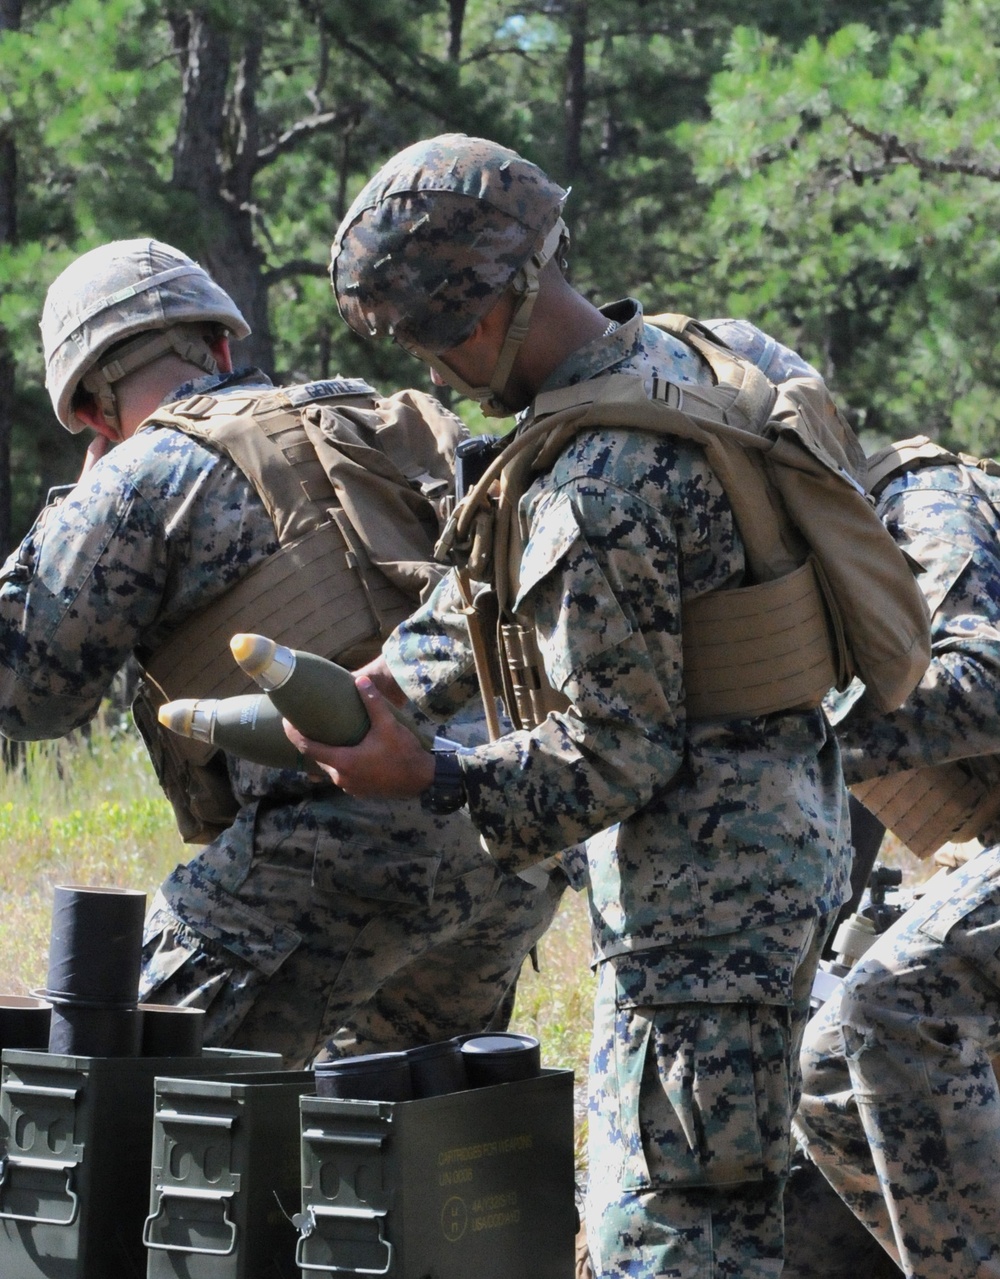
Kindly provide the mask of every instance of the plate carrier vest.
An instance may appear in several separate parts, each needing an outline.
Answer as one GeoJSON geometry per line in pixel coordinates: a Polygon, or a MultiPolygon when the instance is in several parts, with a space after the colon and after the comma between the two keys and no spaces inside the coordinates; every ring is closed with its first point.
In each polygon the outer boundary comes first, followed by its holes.
{"type": "Polygon", "coordinates": [[[687,438],[702,447],[729,500],[745,547],[748,585],[706,593],[681,604],[685,710],[690,719],[741,718],[819,706],[831,687],[843,688],[859,673],[882,710],[898,707],[919,680],[930,659],[928,609],[907,561],[882,525],[863,489],[865,455],[818,377],[798,377],[777,385],[688,316],[664,315],[648,319],[694,347],[711,366],[717,386],[658,383],[650,394],[637,374],[610,374],[537,396],[531,415],[453,513],[435,553],[457,563],[481,684],[500,680],[508,713],[517,727],[530,728],[569,704],[547,681],[528,606],[515,611],[520,560],[528,533],[519,502],[538,474],[550,468],[570,440],[581,431],[635,429],[687,438]],[[499,637],[494,647],[485,637],[494,627],[499,637]]]}
{"type": "Polygon", "coordinates": [[[132,709],[161,785],[173,805],[181,833],[186,842],[206,843],[231,824],[238,810],[221,750],[164,730],[155,717],[160,704],[179,697],[214,698],[260,691],[232,659],[228,640],[239,630],[263,633],[283,644],[329,657],[351,668],[370,660],[397,624],[411,613],[445,570],[432,559],[444,504],[451,495],[454,448],[466,430],[435,398],[411,390],[384,399],[362,380],[338,378],[291,387],[234,389],[222,395],[203,394],[160,408],[148,424],[172,426],[230,458],[254,487],[272,520],[280,548],[221,596],[186,620],[156,652],[137,653],[144,675],[132,709]]]}

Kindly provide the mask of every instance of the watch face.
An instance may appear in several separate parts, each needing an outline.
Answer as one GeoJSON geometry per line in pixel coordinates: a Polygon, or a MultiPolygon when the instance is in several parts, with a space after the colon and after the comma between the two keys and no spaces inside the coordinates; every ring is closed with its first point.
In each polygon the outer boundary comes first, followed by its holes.
{"type": "Polygon", "coordinates": [[[435,767],[434,778],[431,784],[421,795],[421,805],[434,813],[446,814],[456,811],[464,805],[466,798],[464,776],[455,751],[435,751],[435,767]]]}

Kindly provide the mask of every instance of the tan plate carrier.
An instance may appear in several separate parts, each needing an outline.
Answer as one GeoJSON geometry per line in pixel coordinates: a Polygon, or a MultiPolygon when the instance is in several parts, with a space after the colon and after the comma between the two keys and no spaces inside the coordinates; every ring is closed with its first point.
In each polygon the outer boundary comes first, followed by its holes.
{"type": "MultiPolygon", "coordinates": [[[[913,854],[922,859],[936,853],[945,843],[962,843],[979,838],[1000,817],[1000,757],[987,756],[897,772],[853,785],[852,792],[913,854]]],[[[981,473],[1000,476],[1000,466],[993,460],[952,453],[921,435],[888,446],[869,458],[868,487],[877,499],[891,481],[903,474],[928,466],[968,465],[973,480],[981,473]]],[[[983,488],[983,496],[992,503],[992,495],[983,488]]]]}
{"type": "Polygon", "coordinates": [[[573,435],[593,429],[635,429],[686,437],[702,447],[731,504],[745,547],[748,585],[683,600],[682,610],[685,707],[690,718],[740,718],[818,706],[827,692],[860,674],[885,710],[900,705],[922,675],[930,658],[928,610],[906,559],[882,525],[863,490],[864,455],[819,378],[796,378],[775,386],[754,365],[731,352],[689,317],[670,315],[651,319],[695,347],[712,366],[719,385],[706,388],[659,383],[651,395],[637,375],[612,374],[538,396],[532,420],[520,430],[453,514],[436,552],[459,562],[482,680],[490,680],[488,631],[499,625],[500,671],[508,711],[516,724],[527,728],[568,704],[547,682],[530,617],[514,615],[520,558],[528,533],[519,502],[535,478],[551,466],[573,435]],[[496,596],[485,590],[474,583],[490,582],[496,596]]]}
{"type": "Polygon", "coordinates": [[[293,387],[197,396],[156,411],[149,424],[173,426],[229,457],[253,485],[271,517],[280,547],[221,596],[181,624],[164,646],[142,657],[145,677],[133,709],[165,792],[173,804],[182,836],[189,842],[206,842],[230,824],[238,808],[221,753],[210,745],[179,737],[158,725],[156,709],[176,697],[216,698],[258,691],[232,658],[228,641],[237,631],[252,631],[353,667],[372,658],[393,628],[408,615],[445,570],[433,561],[433,545],[440,528],[440,504],[452,492],[453,450],[466,431],[433,397],[411,390],[383,399],[361,380],[340,378],[293,387]]]}

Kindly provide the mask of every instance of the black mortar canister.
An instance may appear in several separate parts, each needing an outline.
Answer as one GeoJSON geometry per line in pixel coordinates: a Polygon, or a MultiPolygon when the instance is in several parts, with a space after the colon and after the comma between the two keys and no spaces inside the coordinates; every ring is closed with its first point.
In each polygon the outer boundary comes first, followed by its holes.
{"type": "Polygon", "coordinates": [[[164,1005],[146,1003],[139,1005],[142,1021],[141,1055],[145,1057],[198,1056],[202,1050],[205,1014],[203,1009],[179,1005],[164,1005]]]}
{"type": "Polygon", "coordinates": [[[481,1035],[464,1036],[460,1045],[469,1087],[481,1087],[520,1081],[536,1077],[541,1069],[539,1040],[531,1036],[513,1032],[488,1032],[481,1035]]]}
{"type": "Polygon", "coordinates": [[[142,1036],[142,1016],[137,1006],[113,1007],[54,1000],[51,1014],[48,1047],[49,1053],[93,1057],[130,1057],[139,1055],[142,1036]]]}
{"type": "Polygon", "coordinates": [[[127,1007],[137,1003],[146,894],[137,890],[76,885],[56,885],[54,892],[46,993],[58,1000],[107,1006],[127,1007]]]}
{"type": "Polygon", "coordinates": [[[406,1054],[409,1060],[413,1094],[415,1098],[425,1098],[460,1091],[468,1087],[460,1039],[454,1038],[409,1049],[406,1054]]]}
{"type": "Polygon", "coordinates": [[[349,1057],[318,1063],[314,1066],[317,1094],[322,1096],[383,1101],[407,1101],[413,1098],[409,1061],[405,1052],[390,1052],[349,1057]]]}
{"type": "Polygon", "coordinates": [[[32,996],[0,995],[0,1051],[7,1048],[38,1051],[44,1051],[48,1045],[51,1013],[51,1005],[44,999],[32,996]]]}

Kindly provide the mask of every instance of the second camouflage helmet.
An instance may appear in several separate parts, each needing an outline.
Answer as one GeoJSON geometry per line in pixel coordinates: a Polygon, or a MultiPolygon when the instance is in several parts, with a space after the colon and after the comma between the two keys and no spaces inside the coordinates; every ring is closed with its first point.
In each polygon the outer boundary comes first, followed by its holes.
{"type": "Polygon", "coordinates": [[[365,186],[342,221],[331,250],[331,280],[340,313],[351,328],[363,336],[392,336],[403,345],[439,353],[463,343],[497,302],[558,222],[568,192],[549,179],[540,168],[493,141],[460,134],[444,134],[415,144],[396,154],[365,186]]]}
{"type": "Polygon", "coordinates": [[[46,369],[46,386],[59,421],[75,434],[86,426],[72,413],[72,398],[78,386],[97,365],[105,351],[128,338],[149,332],[170,333],[176,325],[205,322],[221,324],[236,339],[246,337],[251,330],[231,297],[191,258],[169,245],[150,238],[114,241],[83,254],[59,275],[48,290],[41,320],[41,329],[46,369]]]}

